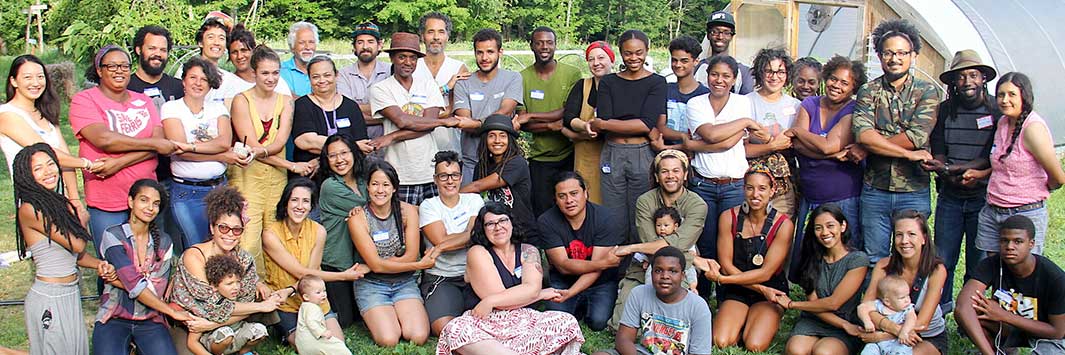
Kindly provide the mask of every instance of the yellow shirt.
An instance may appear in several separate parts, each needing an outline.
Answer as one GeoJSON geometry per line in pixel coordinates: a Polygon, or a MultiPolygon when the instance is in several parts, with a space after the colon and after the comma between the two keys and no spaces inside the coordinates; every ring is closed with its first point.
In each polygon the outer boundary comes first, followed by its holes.
{"type": "MultiPolygon", "coordinates": [[[[299,234],[294,236],[283,222],[270,222],[268,229],[278,236],[283,247],[289,253],[304,267],[309,267],[311,256],[317,241],[317,223],[308,218],[301,224],[299,234]]],[[[264,281],[270,288],[275,290],[291,286],[295,287],[298,280],[279,265],[270,257],[265,257],[265,276],[264,281]]],[[[298,293],[295,293],[279,306],[279,310],[284,312],[297,313],[303,300],[298,293]]],[[[331,310],[327,301],[322,306],[323,313],[327,313],[331,310]]]]}

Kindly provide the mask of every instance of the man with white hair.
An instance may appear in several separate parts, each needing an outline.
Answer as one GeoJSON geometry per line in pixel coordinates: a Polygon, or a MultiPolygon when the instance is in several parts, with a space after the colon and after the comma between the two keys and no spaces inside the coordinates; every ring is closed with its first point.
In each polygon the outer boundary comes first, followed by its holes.
{"type": "Polygon", "coordinates": [[[281,78],[288,84],[294,98],[306,95],[311,92],[311,87],[309,79],[307,75],[307,63],[314,57],[319,39],[318,27],[308,22],[301,21],[290,26],[287,38],[289,47],[294,56],[289,60],[281,63],[280,74],[281,78]]]}

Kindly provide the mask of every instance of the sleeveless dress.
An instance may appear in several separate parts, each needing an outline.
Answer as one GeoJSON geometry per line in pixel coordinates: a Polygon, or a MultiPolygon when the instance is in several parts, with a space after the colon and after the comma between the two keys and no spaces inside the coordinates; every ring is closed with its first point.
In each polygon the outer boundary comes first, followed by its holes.
{"type": "MultiPolygon", "coordinates": [[[[512,310],[494,310],[483,319],[475,317],[468,311],[447,323],[440,335],[436,351],[436,355],[451,355],[453,351],[466,345],[489,340],[497,341],[507,348],[523,355],[543,355],[550,354],[571,355],[580,354],[580,348],[585,340],[576,319],[568,313],[553,311],[539,312],[527,306],[512,310]]],[[[513,273],[507,269],[498,255],[490,247],[488,250],[504,287],[508,288],[520,285],[522,264],[520,258],[522,251],[527,248],[535,249],[530,244],[515,245],[515,264],[513,273]]]]}
{"type": "MultiPolygon", "coordinates": [[[[590,202],[601,204],[602,199],[600,181],[600,158],[603,145],[602,137],[591,140],[580,140],[574,141],[574,170],[580,174],[585,180],[590,202]]],[[[595,107],[588,104],[589,95],[594,84],[594,78],[583,79],[581,101],[581,107],[579,117],[582,121],[590,121],[595,118],[595,107]]]]}
{"type": "MultiPolygon", "coordinates": [[[[729,209],[733,224],[732,228],[733,248],[733,265],[744,272],[761,268],[770,247],[776,239],[780,225],[789,218],[786,214],[780,213],[771,206],[767,206],[767,216],[758,235],[746,238],[742,234],[744,223],[749,207],[745,204],[736,209],[729,209]]],[[[734,300],[750,305],[767,300],[762,294],[739,285],[728,284],[720,286],[720,293],[725,300],[734,300]]],[[[761,283],[762,285],[785,292],[789,292],[787,281],[783,273],[784,263],[774,273],[768,281],[761,283]]]]}
{"type": "MultiPolygon", "coordinates": [[[[245,169],[235,165],[228,167],[229,184],[241,192],[247,203],[244,211],[245,231],[241,236],[240,247],[252,256],[256,265],[264,265],[264,256],[262,250],[261,236],[265,222],[275,220],[276,204],[280,200],[284,187],[287,183],[287,171],[273,166],[254,159],[245,169]]],[[[283,95],[278,94],[270,120],[266,122],[262,121],[250,93],[246,92],[241,93],[249,103],[250,120],[255,131],[255,137],[247,137],[265,146],[274,142],[278,135],[281,114],[285,103],[283,95]]],[[[256,268],[261,277],[265,277],[265,267],[256,268]]],[[[234,141],[242,141],[245,137],[235,137],[234,141]]],[[[284,149],[279,155],[284,157],[284,149]]]]}

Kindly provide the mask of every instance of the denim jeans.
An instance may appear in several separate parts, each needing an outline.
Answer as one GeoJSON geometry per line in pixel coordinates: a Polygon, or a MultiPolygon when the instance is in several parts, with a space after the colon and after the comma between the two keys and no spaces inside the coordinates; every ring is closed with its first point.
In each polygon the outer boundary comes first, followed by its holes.
{"type": "Polygon", "coordinates": [[[969,280],[984,253],[978,250],[975,245],[979,224],[979,214],[986,202],[985,195],[981,194],[974,197],[964,198],[955,197],[948,194],[940,193],[938,197],[935,213],[936,221],[934,228],[934,242],[938,256],[943,258],[947,272],[947,278],[940,302],[941,308],[946,312],[950,312],[953,308],[953,290],[955,271],[960,258],[961,246],[964,239],[965,251],[965,267],[964,280],[969,280]]]}
{"type": "MultiPolygon", "coordinates": [[[[584,306],[584,320],[591,330],[598,331],[605,329],[612,315],[618,295],[618,282],[605,282],[599,285],[591,287],[561,303],[546,302],[545,310],[566,312],[577,316],[578,307],[584,306]]],[[[550,281],[551,287],[558,289],[567,289],[572,286],[559,278],[552,278],[550,281]]]]}
{"type": "Polygon", "coordinates": [[[96,322],[94,327],[92,336],[93,352],[97,354],[129,354],[131,350],[131,342],[136,344],[139,354],[177,355],[177,354],[168,329],[162,324],[146,320],[140,321],[113,318],[104,323],[96,322]]]}
{"type": "MultiPolygon", "coordinates": [[[[802,245],[805,235],[806,223],[812,223],[812,218],[807,222],[808,213],[824,204],[820,203],[814,203],[804,198],[800,198],[799,206],[796,215],[795,236],[792,243],[790,255],[790,265],[788,271],[788,278],[796,283],[798,279],[797,275],[802,272],[799,265],[802,245]]],[[[863,248],[861,228],[860,197],[857,196],[841,200],[824,203],[825,204],[830,203],[835,204],[840,207],[847,221],[847,228],[849,232],[849,238],[846,244],[855,250],[862,250],[863,248]]]]}
{"type": "Polygon", "coordinates": [[[864,242],[864,248],[870,259],[871,263],[875,264],[879,259],[889,257],[891,248],[893,231],[892,217],[895,212],[911,209],[917,211],[928,217],[931,211],[930,204],[930,190],[926,188],[911,192],[892,192],[872,187],[866,184],[863,188],[860,199],[861,213],[861,226],[864,242]]]}
{"type": "Polygon", "coordinates": [[[977,248],[984,252],[995,253],[999,253],[999,226],[1008,218],[1014,215],[1021,215],[1030,219],[1033,223],[1035,227],[1035,245],[1030,252],[1033,254],[1042,255],[1046,235],[1048,226],[1048,209],[1044,202],[1043,207],[1023,211],[1019,211],[1015,208],[1008,211],[1001,211],[988,204],[981,209],[979,216],[979,226],[975,243],[977,248]]]}
{"type": "Polygon", "coordinates": [[[728,184],[717,184],[704,181],[697,177],[690,180],[689,189],[699,195],[707,205],[707,215],[702,232],[696,244],[701,257],[717,259],[718,222],[720,214],[729,209],[741,205],[745,199],[742,180],[728,184]]]}
{"type": "MultiPolygon", "coordinates": [[[[184,243],[184,234],[174,216],[172,206],[163,206],[164,208],[158,215],[155,220],[160,230],[164,232],[171,238],[173,245],[174,251],[182,251],[187,247],[184,243]]],[[[172,186],[174,185],[174,181],[171,179],[158,180],[164,187],[167,193],[168,198],[172,198],[173,194],[172,186]]]]}
{"type": "Polygon", "coordinates": [[[207,239],[209,235],[209,224],[204,197],[218,186],[197,186],[174,182],[170,186],[171,190],[170,205],[174,221],[179,227],[183,234],[183,249],[174,251],[179,256],[184,250],[207,239]]]}
{"type": "MultiPolygon", "coordinates": [[[[102,252],[98,249],[101,243],[102,235],[106,229],[112,226],[127,223],[129,218],[128,210],[113,212],[98,209],[91,207],[87,208],[90,216],[89,225],[89,231],[93,239],[93,248],[97,256],[103,256],[102,252]]],[[[104,287],[103,280],[97,277],[97,295],[101,294],[104,287]]]]}

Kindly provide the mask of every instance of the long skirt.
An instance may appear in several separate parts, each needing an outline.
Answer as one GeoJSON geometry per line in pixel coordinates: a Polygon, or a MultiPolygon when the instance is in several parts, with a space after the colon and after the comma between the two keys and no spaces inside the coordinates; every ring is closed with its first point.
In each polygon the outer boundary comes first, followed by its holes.
{"type": "Polygon", "coordinates": [[[79,284],[80,279],[69,283],[50,283],[35,279],[27,295],[25,303],[24,316],[28,338],[30,345],[30,354],[35,355],[52,354],[75,355],[89,355],[88,333],[85,320],[82,313],[79,284]]]}
{"type": "Polygon", "coordinates": [[[441,332],[437,346],[437,355],[450,355],[455,350],[467,345],[483,341],[494,340],[511,350],[523,355],[539,355],[552,354],[571,355],[580,354],[580,348],[585,340],[577,321],[571,314],[554,311],[541,312],[527,308],[513,310],[496,310],[483,319],[472,316],[468,310],[463,315],[448,322],[441,332]]]}

